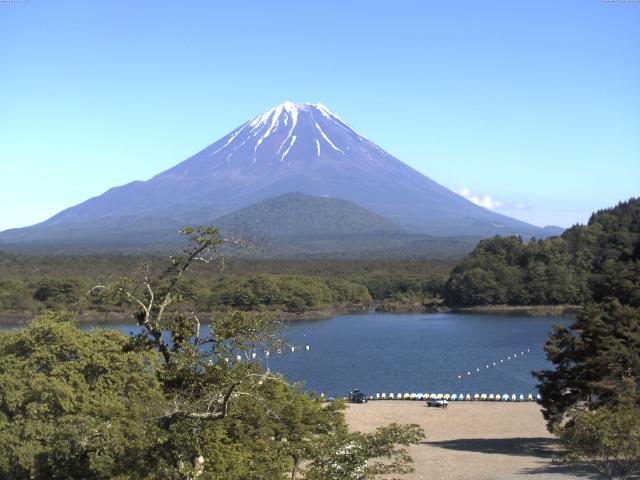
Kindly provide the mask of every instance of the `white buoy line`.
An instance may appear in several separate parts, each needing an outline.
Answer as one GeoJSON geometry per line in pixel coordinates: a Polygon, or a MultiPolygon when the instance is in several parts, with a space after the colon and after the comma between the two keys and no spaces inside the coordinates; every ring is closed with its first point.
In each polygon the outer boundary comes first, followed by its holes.
{"type": "MultiPolygon", "coordinates": [[[[267,359],[273,355],[281,355],[285,353],[284,350],[290,350],[291,353],[302,352],[306,352],[310,351],[310,345],[305,345],[299,346],[291,345],[284,349],[282,348],[278,348],[273,352],[266,349],[262,351],[263,358],[267,359]]],[[[232,361],[242,362],[244,357],[247,361],[254,360],[258,359],[258,354],[255,350],[250,353],[245,352],[244,356],[239,354],[229,357],[223,359],[228,363],[232,361]]]]}
{"type": "Polygon", "coordinates": [[[523,357],[533,351],[532,347],[525,350],[520,351],[522,352],[511,354],[504,358],[489,362],[485,364],[484,368],[478,367],[477,368],[468,370],[465,372],[457,375],[457,378],[460,380],[466,377],[480,373],[484,370],[495,368],[501,364],[513,360],[523,357]]]}

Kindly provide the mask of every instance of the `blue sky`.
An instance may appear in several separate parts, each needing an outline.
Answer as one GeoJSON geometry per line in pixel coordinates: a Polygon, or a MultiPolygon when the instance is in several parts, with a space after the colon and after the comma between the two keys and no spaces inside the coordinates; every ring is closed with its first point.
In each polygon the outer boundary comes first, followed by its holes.
{"type": "Polygon", "coordinates": [[[640,2],[538,0],[534,2],[486,1],[339,1],[303,2],[55,1],[33,0],[22,3],[0,2],[0,219],[0,229],[23,226],[44,220],[56,212],[122,183],[148,178],[188,157],[255,115],[283,101],[322,102],[382,148],[442,184],[498,211],[540,225],[585,222],[591,212],[640,193],[640,2]]]}

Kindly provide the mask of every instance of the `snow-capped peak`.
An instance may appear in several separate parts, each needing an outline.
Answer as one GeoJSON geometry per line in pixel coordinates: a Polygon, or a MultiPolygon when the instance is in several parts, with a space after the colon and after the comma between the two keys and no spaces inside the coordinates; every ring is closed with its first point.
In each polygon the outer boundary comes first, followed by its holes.
{"type": "Polygon", "coordinates": [[[345,157],[349,155],[349,150],[368,151],[372,148],[382,151],[321,103],[299,103],[286,101],[256,116],[225,137],[208,152],[209,158],[221,154],[226,162],[245,157],[243,152],[249,151],[251,164],[263,165],[277,163],[288,167],[291,162],[300,162],[304,158],[338,155],[345,157]]]}
{"type": "MultiPolygon", "coordinates": [[[[329,121],[341,123],[343,128],[353,130],[336,115],[331,112],[326,106],[320,103],[298,103],[286,101],[255,117],[240,129],[249,128],[248,137],[255,138],[254,149],[254,164],[258,150],[263,144],[274,132],[285,130],[286,134],[277,149],[277,154],[282,163],[293,146],[296,139],[294,132],[301,113],[309,114],[317,119],[324,118],[329,121]]],[[[313,121],[323,140],[334,150],[344,154],[343,150],[336,146],[327,136],[318,125],[317,121],[313,121]]],[[[318,143],[318,157],[320,154],[320,149],[318,143]]]]}
{"type": "Polygon", "coordinates": [[[275,124],[282,115],[285,114],[292,119],[296,118],[300,112],[308,112],[314,110],[319,111],[324,117],[338,119],[340,118],[331,112],[326,106],[320,103],[297,103],[289,101],[286,101],[255,117],[249,122],[249,126],[256,127],[269,123],[275,124]]]}

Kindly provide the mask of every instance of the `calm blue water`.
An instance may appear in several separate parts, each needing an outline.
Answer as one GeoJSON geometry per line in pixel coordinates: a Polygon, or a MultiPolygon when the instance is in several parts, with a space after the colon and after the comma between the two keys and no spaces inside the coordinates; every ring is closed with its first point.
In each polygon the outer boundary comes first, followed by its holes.
{"type": "Polygon", "coordinates": [[[328,320],[298,322],[291,325],[288,334],[293,344],[310,345],[310,350],[274,358],[270,363],[272,370],[282,372],[288,380],[304,380],[306,389],[340,397],[353,388],[359,388],[368,394],[379,392],[465,393],[536,393],[535,381],[530,371],[550,367],[544,356],[543,346],[554,323],[571,323],[557,318],[445,313],[424,315],[408,314],[373,314],[354,316],[338,316],[328,320]]]}
{"type": "MultiPolygon", "coordinates": [[[[299,347],[310,346],[309,351],[297,348],[295,353],[271,354],[269,361],[270,370],[282,373],[289,381],[303,381],[305,390],[321,392],[328,396],[342,396],[355,387],[368,394],[397,392],[448,393],[536,393],[535,382],[530,371],[550,367],[544,357],[543,346],[553,323],[569,324],[570,320],[544,317],[521,317],[509,315],[469,314],[448,313],[438,314],[372,314],[338,316],[325,320],[293,322],[286,333],[291,343],[299,347]]],[[[116,325],[103,325],[128,333],[138,328],[128,324],[116,325]]]]}

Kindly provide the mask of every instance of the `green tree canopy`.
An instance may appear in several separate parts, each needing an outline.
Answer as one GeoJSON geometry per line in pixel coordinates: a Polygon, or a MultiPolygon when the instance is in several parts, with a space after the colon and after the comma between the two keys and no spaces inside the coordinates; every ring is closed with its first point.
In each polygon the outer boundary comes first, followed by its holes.
{"type": "Polygon", "coordinates": [[[359,474],[348,478],[373,478],[378,474],[406,471],[410,460],[404,447],[421,439],[422,433],[416,426],[389,426],[367,435],[347,433],[340,402],[325,406],[269,370],[260,360],[264,351],[285,346],[280,325],[263,315],[237,311],[207,319],[209,330],[201,329],[201,314],[185,301],[184,279],[196,263],[215,261],[221,240],[216,229],[201,227],[184,230],[193,242],[182,255],[174,256],[165,274],[157,278],[146,267],[131,277],[92,289],[103,300],[132,305],[141,332],[131,338],[107,329],[84,333],[70,321],[55,317],[36,320],[26,329],[0,335],[0,474],[1,478],[193,480],[274,480],[286,474],[295,479],[301,471],[306,478],[315,478],[331,444],[334,452],[348,444],[358,452],[358,462],[372,462],[359,474]],[[387,457],[392,464],[377,464],[374,457],[387,457]]]}
{"type": "Polygon", "coordinates": [[[587,225],[577,225],[565,231],[561,236],[542,240],[531,239],[527,244],[520,237],[497,237],[481,241],[471,254],[454,268],[444,288],[444,294],[447,305],[463,307],[492,304],[533,305],[556,304],[582,304],[589,301],[600,302],[613,295],[623,303],[640,307],[640,199],[631,199],[613,208],[597,212],[592,215],[587,225]]]}
{"type": "Polygon", "coordinates": [[[558,429],[558,434],[563,446],[563,450],[560,457],[563,462],[571,464],[587,464],[593,466],[597,471],[610,480],[616,479],[623,480],[631,478],[640,468],[640,409],[634,408],[603,408],[593,412],[583,412],[576,417],[570,426],[558,429]]]}
{"type": "Polygon", "coordinates": [[[26,329],[0,335],[0,477],[6,479],[42,478],[53,479],[85,478],[89,479],[128,478],[129,472],[138,471],[142,479],[151,467],[146,461],[147,452],[156,446],[159,432],[156,423],[157,412],[163,409],[165,402],[155,370],[159,360],[157,353],[127,350],[128,338],[113,330],[80,331],[70,320],[56,316],[45,316],[34,320],[26,329]]]}
{"type": "Polygon", "coordinates": [[[594,409],[604,406],[630,405],[633,409],[640,407],[640,309],[620,304],[616,299],[603,304],[588,305],[571,327],[556,326],[545,347],[548,358],[556,368],[536,372],[543,404],[545,417],[552,429],[561,424],[577,412],[594,409]]]}

